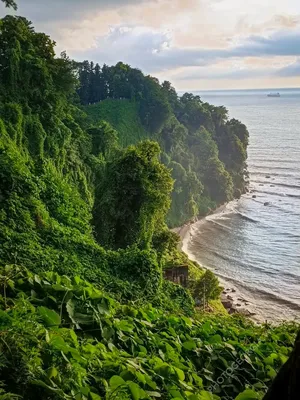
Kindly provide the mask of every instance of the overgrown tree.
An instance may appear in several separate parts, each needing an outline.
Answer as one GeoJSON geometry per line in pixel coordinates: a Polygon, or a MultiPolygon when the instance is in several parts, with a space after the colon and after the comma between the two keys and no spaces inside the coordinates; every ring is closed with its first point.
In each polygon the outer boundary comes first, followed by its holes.
{"type": "Polygon", "coordinates": [[[116,157],[107,163],[105,177],[96,190],[95,197],[95,205],[93,215],[94,224],[97,238],[102,245],[114,249],[124,248],[135,244],[142,248],[150,248],[154,230],[164,223],[164,219],[170,205],[170,193],[172,189],[172,180],[168,169],[158,161],[160,149],[157,143],[149,141],[144,141],[135,146],[131,146],[124,150],[116,157]]]}

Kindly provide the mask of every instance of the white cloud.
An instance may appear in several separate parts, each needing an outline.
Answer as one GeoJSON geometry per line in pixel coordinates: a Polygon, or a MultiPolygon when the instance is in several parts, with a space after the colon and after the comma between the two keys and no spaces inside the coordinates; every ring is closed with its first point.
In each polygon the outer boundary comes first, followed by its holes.
{"type": "Polygon", "coordinates": [[[205,66],[219,63],[220,61],[234,58],[239,59],[250,57],[259,58],[269,56],[300,56],[300,31],[296,31],[292,33],[285,31],[273,33],[267,37],[255,35],[249,37],[232,46],[225,48],[214,49],[198,48],[184,48],[174,46],[171,33],[167,31],[155,31],[149,28],[137,26],[121,26],[112,27],[108,35],[98,37],[90,49],[74,53],[77,58],[88,58],[98,62],[102,62],[106,60],[110,63],[114,63],[121,60],[150,72],[155,72],[183,67],[205,66]]]}
{"type": "Polygon", "coordinates": [[[17,0],[19,4],[19,12],[32,20],[37,29],[50,34],[58,44],[58,52],[65,49],[70,56],[79,60],[88,59],[101,63],[113,64],[121,60],[144,71],[170,80],[174,78],[180,85],[189,82],[221,80],[242,82],[251,79],[256,80],[271,75],[271,71],[275,71],[271,79],[287,79],[298,74],[299,61],[295,62],[300,55],[300,0],[273,0],[270,8],[270,0],[249,0],[245,3],[238,0],[54,0],[17,0]]]}

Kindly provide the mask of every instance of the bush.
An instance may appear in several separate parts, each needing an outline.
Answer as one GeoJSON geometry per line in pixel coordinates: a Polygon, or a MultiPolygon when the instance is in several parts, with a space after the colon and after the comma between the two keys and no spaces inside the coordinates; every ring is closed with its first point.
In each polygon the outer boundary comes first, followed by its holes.
{"type": "MultiPolygon", "coordinates": [[[[19,397],[25,400],[65,400],[69,399],[88,400],[111,399],[146,400],[179,398],[183,400],[222,399],[261,399],[279,369],[289,356],[299,326],[291,323],[272,327],[268,325],[257,326],[241,317],[202,315],[192,318],[155,309],[150,305],[139,306],[135,303],[120,304],[104,292],[77,276],[72,278],[52,272],[34,274],[15,266],[0,268],[0,291],[4,294],[0,298],[0,370],[2,395],[5,400],[19,397]]],[[[164,285],[164,292],[177,292],[173,299],[179,299],[178,292],[188,301],[183,289],[169,282],[164,285]]]]}
{"type": "Polygon", "coordinates": [[[191,291],[196,302],[206,306],[209,300],[213,300],[218,299],[223,289],[219,286],[219,282],[216,276],[210,270],[206,270],[204,274],[197,280],[191,282],[191,291]]]}

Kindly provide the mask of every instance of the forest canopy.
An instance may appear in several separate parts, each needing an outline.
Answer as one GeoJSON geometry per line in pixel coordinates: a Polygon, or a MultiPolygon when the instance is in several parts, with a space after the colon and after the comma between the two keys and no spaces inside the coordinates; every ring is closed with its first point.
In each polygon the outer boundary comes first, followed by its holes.
{"type": "Polygon", "coordinates": [[[240,196],[246,189],[246,167],[248,136],[247,128],[237,120],[229,119],[226,107],[216,107],[205,102],[197,95],[186,93],[180,97],[169,81],[160,82],[155,78],[145,75],[139,70],[121,62],[113,66],[101,65],[86,61],[75,64],[79,85],[77,93],[85,111],[94,123],[98,123],[102,118],[106,118],[119,132],[119,137],[128,136],[126,122],[121,125],[115,114],[121,114],[124,122],[129,114],[129,104],[134,105],[138,121],[136,135],[129,135],[132,144],[139,140],[140,124],[144,130],[143,135],[157,141],[162,149],[161,160],[171,171],[174,183],[171,206],[167,221],[170,226],[177,226],[200,215],[204,215],[221,204],[240,196]],[[114,106],[115,113],[109,113],[114,106]]]}

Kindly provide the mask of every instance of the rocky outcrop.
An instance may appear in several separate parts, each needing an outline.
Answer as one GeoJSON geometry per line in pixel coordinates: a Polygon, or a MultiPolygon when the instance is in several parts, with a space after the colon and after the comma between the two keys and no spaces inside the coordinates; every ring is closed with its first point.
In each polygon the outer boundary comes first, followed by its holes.
{"type": "Polygon", "coordinates": [[[232,288],[228,288],[224,290],[223,291],[221,297],[221,301],[224,307],[229,314],[239,313],[240,314],[249,317],[256,315],[256,314],[243,307],[250,304],[248,301],[241,297],[239,297],[235,299],[230,295],[227,293],[234,293],[237,291],[236,290],[232,288]]]}

